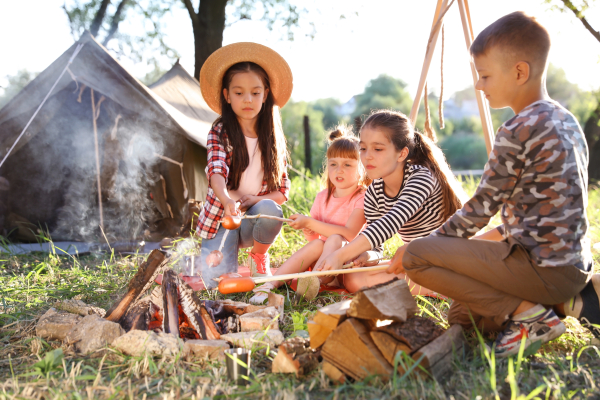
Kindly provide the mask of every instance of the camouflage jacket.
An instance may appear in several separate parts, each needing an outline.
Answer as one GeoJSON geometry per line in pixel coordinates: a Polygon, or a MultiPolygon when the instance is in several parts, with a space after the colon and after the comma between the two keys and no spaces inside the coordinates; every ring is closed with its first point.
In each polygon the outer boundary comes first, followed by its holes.
{"type": "Polygon", "coordinates": [[[592,259],[589,240],[586,235],[588,224],[586,213],[588,198],[588,148],[579,124],[573,115],[557,103],[543,100],[529,105],[499,128],[489,160],[485,167],[482,179],[473,197],[442,226],[433,235],[469,238],[487,225],[490,219],[501,209],[501,218],[504,225],[504,236],[515,240],[528,250],[533,261],[539,266],[545,267],[575,265],[587,268],[592,259]]]}

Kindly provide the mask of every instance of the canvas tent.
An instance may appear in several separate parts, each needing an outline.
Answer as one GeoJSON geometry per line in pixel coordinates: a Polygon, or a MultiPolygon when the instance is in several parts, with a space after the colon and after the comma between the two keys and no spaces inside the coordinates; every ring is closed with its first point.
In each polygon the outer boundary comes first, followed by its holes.
{"type": "Polygon", "coordinates": [[[198,84],[177,64],[149,89],[126,71],[88,32],[17,95],[13,100],[0,110],[0,158],[4,156],[60,75],[78,46],[83,45],[52,93],[0,170],[0,176],[8,180],[9,190],[0,191],[0,228],[9,229],[28,223],[45,228],[52,234],[54,240],[93,240],[99,237],[99,216],[94,125],[96,129],[99,170],[105,234],[112,240],[150,240],[172,234],[184,222],[188,199],[203,200],[206,192],[204,169],[206,162],[206,138],[210,125],[216,116],[203,101],[198,84]]]}

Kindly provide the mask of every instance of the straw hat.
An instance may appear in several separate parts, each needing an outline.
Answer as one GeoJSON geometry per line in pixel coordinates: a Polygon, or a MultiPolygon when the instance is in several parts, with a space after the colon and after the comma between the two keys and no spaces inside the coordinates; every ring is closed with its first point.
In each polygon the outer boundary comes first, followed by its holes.
{"type": "Polygon", "coordinates": [[[220,96],[223,77],[226,71],[232,66],[240,62],[253,62],[262,67],[268,75],[275,105],[283,107],[290,98],[293,86],[293,79],[291,69],[285,60],[275,51],[265,46],[250,42],[239,42],[222,47],[210,55],[203,65],[200,74],[200,85],[202,94],[209,107],[217,113],[221,114],[220,96]]]}

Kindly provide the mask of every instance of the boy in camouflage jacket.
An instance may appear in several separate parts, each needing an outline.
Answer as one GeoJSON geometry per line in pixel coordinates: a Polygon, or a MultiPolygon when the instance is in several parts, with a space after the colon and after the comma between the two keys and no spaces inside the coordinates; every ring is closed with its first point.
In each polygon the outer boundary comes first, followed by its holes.
{"type": "Polygon", "coordinates": [[[526,346],[536,341],[546,342],[560,336],[566,329],[551,306],[561,315],[574,315],[594,329],[593,324],[600,324],[600,275],[592,276],[592,260],[589,241],[586,235],[588,224],[586,212],[588,196],[587,180],[588,150],[581,128],[572,114],[548,97],[545,86],[545,73],[550,43],[548,32],[534,19],[518,11],[499,19],[480,33],[470,48],[479,77],[476,88],[484,92],[492,108],[511,107],[516,114],[499,128],[490,157],[475,195],[440,228],[430,236],[412,241],[404,252],[402,263],[408,277],[418,284],[454,299],[449,315],[450,323],[471,324],[470,315],[480,327],[503,330],[496,339],[495,354],[501,357],[517,353],[524,336],[526,346]],[[472,240],[467,240],[480,231],[500,209],[503,225],[472,240]]]}

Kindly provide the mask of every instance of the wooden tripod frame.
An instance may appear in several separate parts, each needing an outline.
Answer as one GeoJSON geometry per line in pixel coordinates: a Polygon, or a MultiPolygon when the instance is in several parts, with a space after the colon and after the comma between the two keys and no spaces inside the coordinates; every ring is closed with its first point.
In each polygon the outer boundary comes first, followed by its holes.
{"type": "MultiPolygon", "coordinates": [[[[438,0],[433,21],[422,70],[417,91],[410,114],[410,119],[413,125],[416,123],[418,111],[422,97],[429,69],[440,31],[443,24],[444,17],[450,6],[457,1],[460,13],[467,50],[468,51],[474,39],[469,9],[468,0],[451,0],[450,5],[448,0],[438,0]]],[[[482,124],[486,147],[488,154],[491,152],[494,140],[494,131],[489,106],[486,102],[481,91],[475,90],[477,103],[482,124]]],[[[478,78],[476,69],[470,56],[469,59],[474,85],[476,85],[478,78]]]]}

